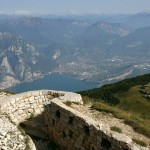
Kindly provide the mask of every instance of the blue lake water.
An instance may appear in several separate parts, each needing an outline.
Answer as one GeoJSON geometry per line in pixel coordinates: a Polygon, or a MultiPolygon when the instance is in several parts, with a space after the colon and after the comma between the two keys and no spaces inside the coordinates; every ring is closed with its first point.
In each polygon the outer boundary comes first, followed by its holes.
{"type": "Polygon", "coordinates": [[[37,90],[46,89],[55,90],[68,91],[75,92],[89,89],[96,88],[98,85],[98,83],[94,82],[89,82],[73,78],[73,77],[68,76],[60,74],[58,74],[54,73],[56,74],[51,74],[46,76],[43,78],[30,82],[23,83],[10,88],[8,89],[17,93],[19,93],[28,91],[37,90]]]}

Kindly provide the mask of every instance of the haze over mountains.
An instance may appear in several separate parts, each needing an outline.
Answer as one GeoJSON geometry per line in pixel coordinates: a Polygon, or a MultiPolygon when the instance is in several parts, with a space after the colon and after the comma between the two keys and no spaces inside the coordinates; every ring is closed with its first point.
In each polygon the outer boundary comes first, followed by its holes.
{"type": "Polygon", "coordinates": [[[19,83],[34,80],[52,72],[56,72],[70,75],[76,78],[83,79],[89,81],[97,81],[102,84],[117,81],[129,77],[150,72],[150,41],[149,43],[150,35],[150,13],[141,13],[134,15],[114,15],[110,16],[102,15],[69,16],[59,17],[50,16],[34,17],[26,16],[28,17],[20,16],[11,17],[5,16],[0,16],[0,77],[1,75],[0,81],[1,89],[6,88],[19,83]]]}

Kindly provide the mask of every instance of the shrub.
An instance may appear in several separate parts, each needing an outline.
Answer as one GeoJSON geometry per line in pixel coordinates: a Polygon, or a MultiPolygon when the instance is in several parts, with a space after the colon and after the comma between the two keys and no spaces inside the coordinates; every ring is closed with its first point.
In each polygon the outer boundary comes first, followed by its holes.
{"type": "Polygon", "coordinates": [[[133,141],[134,142],[139,145],[142,146],[147,147],[147,144],[143,141],[136,139],[132,139],[133,141]]]}
{"type": "Polygon", "coordinates": [[[122,131],[119,127],[115,126],[110,127],[111,130],[119,133],[122,133],[122,131]]]}
{"type": "Polygon", "coordinates": [[[73,102],[67,101],[65,102],[64,103],[64,104],[70,107],[71,107],[72,103],[73,102]]]}

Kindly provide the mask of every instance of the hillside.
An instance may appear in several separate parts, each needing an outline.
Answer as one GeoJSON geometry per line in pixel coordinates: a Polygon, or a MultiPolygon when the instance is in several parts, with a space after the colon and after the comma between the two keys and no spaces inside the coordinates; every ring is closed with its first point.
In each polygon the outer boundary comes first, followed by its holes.
{"type": "MultiPolygon", "coordinates": [[[[141,26],[142,28],[134,29],[124,22],[120,21],[111,21],[108,19],[100,18],[92,21],[87,18],[82,19],[78,16],[76,19],[72,18],[67,18],[60,17],[56,18],[46,17],[23,17],[19,16],[15,18],[3,19],[0,23],[0,51],[4,52],[6,56],[3,62],[5,62],[5,68],[0,67],[3,69],[0,74],[2,80],[0,83],[4,85],[0,89],[10,87],[23,82],[30,81],[43,77],[51,72],[65,74],[82,80],[98,82],[102,85],[119,81],[126,78],[132,77],[150,72],[150,50],[149,40],[150,27],[141,26]],[[8,48],[13,46],[14,51],[11,51],[11,56],[9,53],[8,48]],[[17,63],[26,69],[18,69],[21,67],[14,67],[17,63]],[[4,33],[15,36],[8,36],[8,38],[3,38],[4,33]],[[11,82],[5,84],[4,80],[11,81],[11,82]],[[8,77],[2,77],[4,72],[8,77]],[[20,47],[22,54],[18,53],[20,47]],[[6,62],[9,67],[6,68],[6,62]],[[8,72],[10,72],[9,76],[8,76],[8,72]]],[[[0,59],[0,63],[3,61],[3,55],[0,59]]]]}
{"type": "Polygon", "coordinates": [[[146,75],[139,76],[121,81],[113,84],[109,84],[104,86],[103,87],[81,92],[80,93],[83,97],[85,101],[93,99],[92,100],[92,104],[93,102],[92,108],[93,108],[100,111],[104,111],[112,114],[117,117],[125,120],[125,123],[132,125],[134,129],[150,137],[150,109],[150,74],[144,74],[146,75]]]}
{"type": "Polygon", "coordinates": [[[0,89],[6,88],[17,84],[21,82],[29,81],[28,82],[36,79],[41,77],[51,71],[56,65],[57,64],[53,62],[53,60],[45,56],[40,52],[37,51],[35,47],[31,44],[25,41],[21,36],[14,33],[6,32],[0,32],[0,85],[0,89]]]}
{"type": "Polygon", "coordinates": [[[116,54],[116,55],[120,55],[122,56],[123,54],[129,56],[129,55],[132,56],[142,58],[142,57],[149,58],[150,54],[150,45],[149,41],[150,33],[150,27],[144,27],[146,28],[141,28],[136,30],[128,35],[120,39],[119,38],[119,42],[115,41],[109,48],[110,52],[112,52],[116,54]]]}

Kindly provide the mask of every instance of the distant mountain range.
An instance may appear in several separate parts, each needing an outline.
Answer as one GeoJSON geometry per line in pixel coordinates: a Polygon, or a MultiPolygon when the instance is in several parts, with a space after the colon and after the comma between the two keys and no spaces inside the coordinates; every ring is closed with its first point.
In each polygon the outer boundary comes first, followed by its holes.
{"type": "Polygon", "coordinates": [[[129,77],[150,72],[150,41],[149,43],[150,35],[150,15],[147,13],[141,13],[136,15],[99,16],[84,16],[54,18],[47,17],[43,18],[37,17],[13,17],[8,19],[0,16],[0,71],[0,77],[1,88],[9,87],[18,83],[34,80],[52,72],[56,72],[70,75],[80,79],[91,81],[97,81],[102,84],[117,81],[129,77]],[[138,25],[137,22],[141,22],[138,25]]]}

